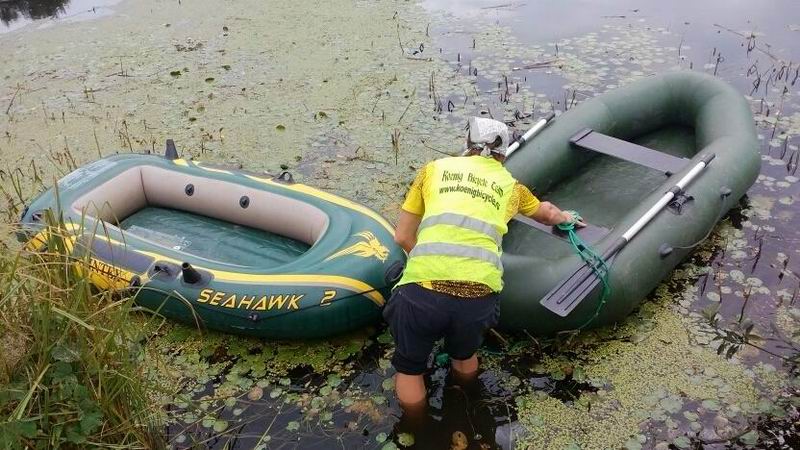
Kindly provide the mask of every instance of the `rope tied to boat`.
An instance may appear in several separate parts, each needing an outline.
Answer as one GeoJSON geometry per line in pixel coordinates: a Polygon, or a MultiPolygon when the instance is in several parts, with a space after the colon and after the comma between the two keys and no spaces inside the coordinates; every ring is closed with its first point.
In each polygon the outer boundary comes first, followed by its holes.
{"type": "Polygon", "coordinates": [[[600,281],[602,286],[600,298],[596,311],[584,324],[576,329],[581,330],[586,327],[598,316],[611,294],[611,289],[609,281],[610,268],[602,256],[599,254],[579,236],[575,230],[577,222],[583,220],[578,212],[573,210],[567,210],[566,212],[571,215],[572,220],[555,225],[559,230],[564,231],[567,235],[568,241],[583,262],[587,264],[600,281]]]}

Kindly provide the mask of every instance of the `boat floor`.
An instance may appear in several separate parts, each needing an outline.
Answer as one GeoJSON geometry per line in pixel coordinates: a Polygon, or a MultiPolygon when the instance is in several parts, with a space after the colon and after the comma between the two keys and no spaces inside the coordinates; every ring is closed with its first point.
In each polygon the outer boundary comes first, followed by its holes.
{"type": "MultiPolygon", "coordinates": [[[[536,192],[534,185],[534,193],[542,200],[551,202],[563,209],[576,210],[590,223],[611,230],[635,206],[656,189],[664,184],[667,178],[663,173],[646,167],[605,155],[598,155],[581,168],[579,172],[555,185],[548,192],[536,192]]],[[[561,240],[547,233],[517,221],[509,223],[509,233],[504,239],[504,251],[515,254],[532,255],[547,259],[560,259],[574,251],[561,240]]],[[[685,127],[670,127],[648,134],[632,141],[637,144],[675,156],[691,158],[696,152],[694,129],[685,127]]]]}
{"type": "Polygon", "coordinates": [[[296,259],[310,248],[307,244],[286,237],[208,217],[178,210],[154,207],[147,207],[122,220],[119,227],[127,234],[134,235],[165,247],[205,259],[227,264],[265,269],[286,264],[296,259]]]}

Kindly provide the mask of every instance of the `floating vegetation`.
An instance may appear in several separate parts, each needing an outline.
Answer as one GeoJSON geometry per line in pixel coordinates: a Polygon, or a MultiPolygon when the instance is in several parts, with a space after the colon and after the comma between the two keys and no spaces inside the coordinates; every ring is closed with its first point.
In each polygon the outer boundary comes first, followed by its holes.
{"type": "MultiPolygon", "coordinates": [[[[5,222],[15,221],[28,198],[69,169],[118,150],[159,152],[166,138],[175,138],[182,155],[257,170],[292,170],[300,180],[361,201],[393,219],[416,170],[429,160],[459,151],[466,117],[480,114],[520,126],[547,112],[564,112],[589,97],[658,71],[686,68],[741,78],[759,130],[764,169],[748,198],[714,233],[631,318],[613,329],[595,331],[565,341],[541,342],[504,334],[482,350],[482,397],[476,402],[490,417],[452,426],[434,422],[445,446],[460,450],[496,440],[509,447],[554,448],[695,448],[702,445],[749,446],[792,442],[785,432],[797,420],[800,311],[800,237],[794,223],[799,194],[800,126],[794,64],[763,43],[770,36],[721,30],[742,55],[687,44],[681,32],[618,16],[578,35],[528,43],[513,28],[496,22],[484,11],[465,20],[425,12],[409,3],[332,1],[325,8],[282,2],[230,5],[222,28],[216,2],[205,1],[151,7],[135,1],[119,5],[126,17],[144,17],[165,25],[142,32],[140,23],[113,17],[83,27],[52,27],[18,39],[5,39],[0,100],[6,119],[0,126],[0,182],[5,222]]],[[[402,430],[389,360],[393,351],[391,336],[380,329],[318,342],[275,343],[205,332],[131,312],[141,380],[161,387],[148,393],[172,447],[244,445],[255,448],[294,446],[400,448],[423,444],[429,436],[402,430]]],[[[446,358],[429,376],[432,411],[450,417],[468,408],[450,399],[463,394],[446,379],[446,358]]],[[[17,337],[0,331],[12,348],[26,348],[17,337]]],[[[10,351],[1,358],[18,360],[21,352],[10,351]]],[[[491,11],[512,10],[522,6],[508,5],[491,11]]]]}

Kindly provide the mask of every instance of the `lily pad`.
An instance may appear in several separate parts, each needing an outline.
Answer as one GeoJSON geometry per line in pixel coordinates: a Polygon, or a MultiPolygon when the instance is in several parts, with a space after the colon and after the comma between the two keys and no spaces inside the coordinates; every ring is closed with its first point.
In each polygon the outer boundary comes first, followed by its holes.
{"type": "Polygon", "coordinates": [[[713,399],[707,399],[709,400],[705,400],[701,403],[702,407],[708,410],[713,411],[718,411],[722,408],[721,407],[718,401],[713,399]]]}
{"type": "Polygon", "coordinates": [[[409,447],[414,445],[415,441],[414,435],[410,433],[400,433],[398,436],[398,442],[401,446],[405,447],[409,447]]]}
{"type": "Polygon", "coordinates": [[[339,386],[342,382],[342,380],[340,376],[336,374],[329,374],[327,378],[327,384],[333,388],[335,388],[339,386]]]}
{"type": "Polygon", "coordinates": [[[228,427],[228,422],[220,419],[221,420],[216,420],[213,425],[213,430],[218,433],[221,433],[225,431],[228,427]]]}
{"type": "Polygon", "coordinates": [[[641,444],[637,438],[634,437],[629,439],[625,442],[624,447],[627,450],[639,450],[643,449],[641,444]]]}
{"type": "Polygon", "coordinates": [[[758,442],[759,434],[757,430],[752,430],[739,437],[739,441],[746,445],[750,445],[750,446],[754,445],[758,442]]]}
{"type": "Polygon", "coordinates": [[[264,392],[263,388],[259,386],[255,386],[249,391],[247,396],[249,400],[254,401],[260,400],[263,396],[264,392]]]}
{"type": "Polygon", "coordinates": [[[689,438],[685,436],[680,436],[673,440],[673,444],[680,449],[686,449],[691,447],[691,442],[689,438]]]}
{"type": "Polygon", "coordinates": [[[666,411],[672,414],[679,412],[683,405],[682,400],[676,396],[671,395],[662,399],[661,399],[659,403],[662,408],[666,411]]]}
{"type": "Polygon", "coordinates": [[[683,415],[687,420],[692,421],[696,421],[699,419],[699,415],[697,413],[690,411],[685,411],[684,410],[683,415]]]}

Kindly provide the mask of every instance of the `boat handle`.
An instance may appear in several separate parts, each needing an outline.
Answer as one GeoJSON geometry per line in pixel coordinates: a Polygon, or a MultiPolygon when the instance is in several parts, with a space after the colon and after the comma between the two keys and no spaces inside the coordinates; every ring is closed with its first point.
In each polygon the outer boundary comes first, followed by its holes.
{"type": "Polygon", "coordinates": [[[285,170],[284,169],[276,178],[277,180],[283,182],[290,184],[292,184],[295,182],[293,176],[289,171],[285,170]]]}

